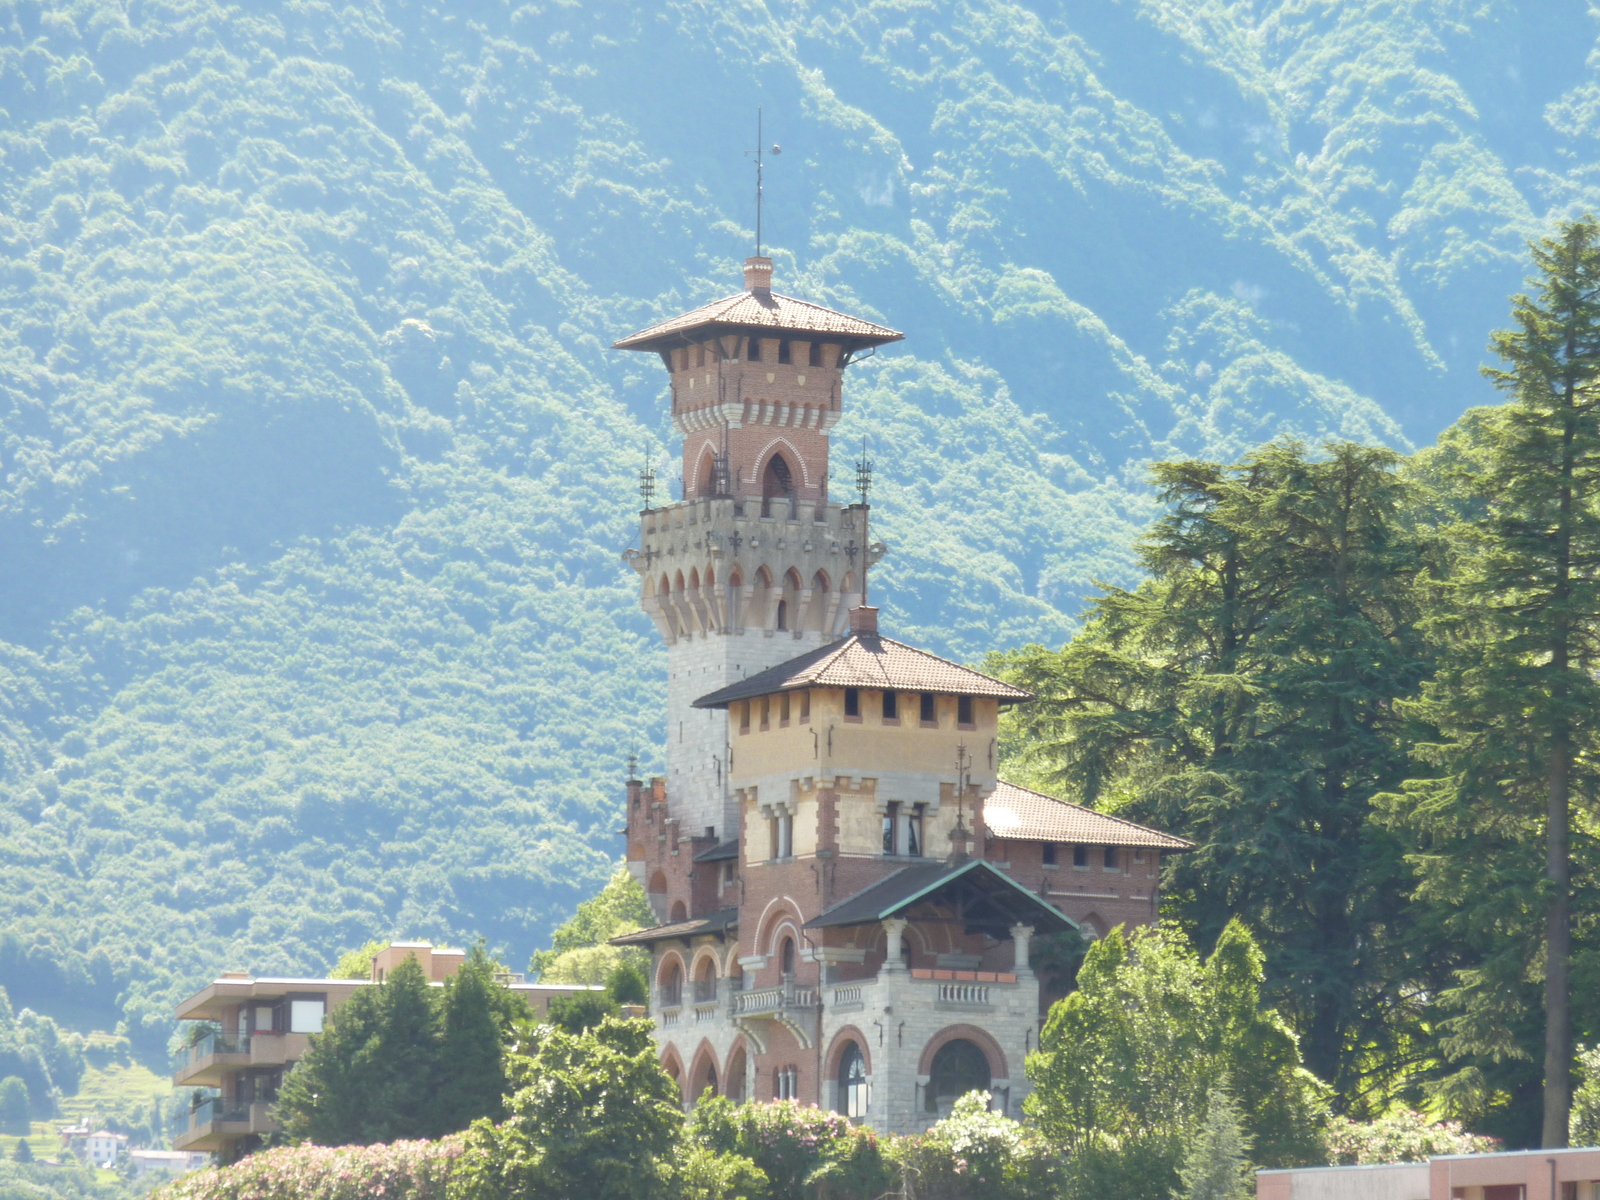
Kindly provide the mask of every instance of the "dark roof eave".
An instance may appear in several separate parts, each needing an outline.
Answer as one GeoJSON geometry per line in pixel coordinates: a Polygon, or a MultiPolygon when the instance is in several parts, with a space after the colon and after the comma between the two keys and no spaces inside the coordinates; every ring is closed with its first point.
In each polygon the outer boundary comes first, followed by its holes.
{"type": "Polygon", "coordinates": [[[813,340],[840,344],[851,350],[886,345],[905,340],[905,334],[897,332],[887,335],[849,334],[822,330],[788,329],[782,326],[714,320],[701,325],[684,327],[641,340],[638,334],[613,343],[610,349],[627,351],[656,352],[692,345],[697,341],[729,335],[770,337],[776,334],[810,334],[813,340]]]}
{"type": "MultiPolygon", "coordinates": [[[[874,690],[874,685],[864,684],[834,684],[816,681],[804,681],[785,686],[743,693],[718,700],[713,698],[719,693],[712,693],[691,702],[691,707],[706,709],[725,709],[741,700],[760,696],[819,689],[840,690],[851,687],[874,690]]],[[[935,687],[918,687],[916,691],[949,696],[971,695],[994,700],[1002,707],[1029,702],[1035,698],[1030,692],[1017,696],[996,696],[935,687]]],[[[875,690],[883,690],[880,685],[875,690]]]]}
{"type": "Polygon", "coordinates": [[[608,944],[621,946],[634,945],[647,945],[657,941],[684,939],[700,936],[723,933],[738,926],[738,908],[722,909],[706,917],[671,923],[608,939],[608,944]]]}

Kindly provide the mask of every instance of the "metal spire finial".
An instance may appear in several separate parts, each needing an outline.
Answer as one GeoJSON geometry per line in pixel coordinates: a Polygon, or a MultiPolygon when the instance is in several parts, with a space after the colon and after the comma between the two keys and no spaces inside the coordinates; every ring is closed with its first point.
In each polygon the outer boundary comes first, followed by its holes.
{"type": "MultiPolygon", "coordinates": [[[[763,257],[763,214],[764,192],[764,152],[763,111],[762,106],[758,106],[758,128],[756,149],[745,151],[746,157],[754,153],[756,170],[756,234],[755,257],[763,257]]],[[[775,143],[770,147],[770,154],[781,155],[781,146],[775,143]]]]}
{"type": "Polygon", "coordinates": [[[639,489],[643,502],[644,509],[648,511],[652,508],[656,485],[656,477],[650,452],[647,446],[645,453],[645,463],[639,474],[639,489]]]}

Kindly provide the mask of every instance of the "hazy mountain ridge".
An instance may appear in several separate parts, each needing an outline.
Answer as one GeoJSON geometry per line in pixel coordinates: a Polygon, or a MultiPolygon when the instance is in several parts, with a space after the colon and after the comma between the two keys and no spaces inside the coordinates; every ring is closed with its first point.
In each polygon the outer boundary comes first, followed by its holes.
{"type": "Polygon", "coordinates": [[[1086,11],[997,3],[926,7],[672,3],[627,10],[555,5],[19,3],[0,5],[0,596],[0,825],[2,968],[17,1002],[121,1006],[155,1031],[175,994],[220,965],[303,971],[370,933],[489,938],[521,958],[563,908],[603,879],[623,759],[660,738],[661,660],[617,552],[632,539],[636,473],[650,441],[663,462],[664,390],[656,361],[606,349],[619,334],[733,289],[749,239],[754,104],[785,152],[769,164],[767,226],[781,288],[906,329],[908,341],[852,369],[833,488],[845,492],[863,432],[878,467],[875,528],[894,548],[873,582],[892,629],[964,659],[1029,640],[1062,641],[1094,579],[1133,579],[1132,539],[1154,511],[1142,464],[1179,453],[1230,457],[1279,432],[1411,444],[1489,393],[1474,368],[1523,271],[1521,243],[1549,214],[1591,202],[1600,85],[1582,61],[1595,25],[1576,17],[1533,84],[1496,82],[1507,58],[1528,59],[1537,5],[1111,4],[1086,11]]]}

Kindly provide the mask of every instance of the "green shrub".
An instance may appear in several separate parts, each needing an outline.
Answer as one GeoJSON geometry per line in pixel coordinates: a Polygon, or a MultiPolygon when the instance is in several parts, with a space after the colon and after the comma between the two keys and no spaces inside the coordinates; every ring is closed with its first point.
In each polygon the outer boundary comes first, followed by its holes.
{"type": "Polygon", "coordinates": [[[1433,1156],[1492,1152],[1500,1148],[1500,1140],[1466,1132],[1457,1121],[1434,1122],[1426,1114],[1402,1108],[1371,1122],[1355,1122],[1341,1116],[1331,1116],[1323,1133],[1329,1164],[1352,1165],[1424,1161],[1433,1156]]]}
{"type": "Polygon", "coordinates": [[[891,1175],[874,1131],[853,1125],[844,1116],[786,1101],[769,1104],[742,1104],[720,1097],[706,1097],[697,1104],[688,1133],[690,1141],[717,1152],[749,1158],[768,1178],[770,1200],[810,1200],[815,1195],[870,1200],[887,1189],[891,1175]]]}
{"type": "Polygon", "coordinates": [[[891,1139],[885,1152],[899,1175],[904,1200],[1042,1200],[1053,1195],[1058,1184],[1055,1153],[1034,1130],[989,1109],[990,1094],[975,1091],[957,1099],[952,1114],[921,1135],[891,1139]]]}

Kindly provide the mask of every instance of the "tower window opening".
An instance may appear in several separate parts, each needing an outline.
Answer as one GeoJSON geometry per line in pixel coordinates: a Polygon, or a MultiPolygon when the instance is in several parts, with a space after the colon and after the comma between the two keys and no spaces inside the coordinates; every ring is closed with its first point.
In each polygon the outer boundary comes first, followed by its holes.
{"type": "Polygon", "coordinates": [[[795,943],[793,938],[786,937],[782,945],[781,956],[781,971],[784,976],[792,976],[795,972],[795,943]]]}
{"type": "Polygon", "coordinates": [[[912,808],[906,819],[905,853],[909,856],[920,857],[923,853],[923,830],[925,806],[918,802],[912,808]]]}
{"type": "Polygon", "coordinates": [[[787,610],[788,604],[787,600],[779,600],[777,607],[776,620],[776,629],[779,631],[788,631],[788,615],[787,610]]]}
{"type": "Polygon", "coordinates": [[[891,856],[898,853],[898,830],[900,811],[900,802],[889,802],[882,818],[882,854],[891,856]]]}
{"type": "Polygon", "coordinates": [[[809,691],[804,691],[800,693],[800,704],[799,721],[804,722],[809,721],[810,713],[810,698],[809,691]]]}
{"type": "Polygon", "coordinates": [[[1106,846],[1104,849],[1104,867],[1108,870],[1119,870],[1119,865],[1118,848],[1114,846],[1106,846]]]}
{"type": "Polygon", "coordinates": [[[973,698],[969,696],[960,696],[958,700],[958,725],[965,727],[975,726],[973,698]]]}
{"type": "Polygon", "coordinates": [[[779,341],[777,362],[780,364],[790,364],[792,360],[791,347],[791,342],[786,339],[779,341]]]}
{"type": "Polygon", "coordinates": [[[760,729],[764,731],[770,729],[770,697],[762,697],[760,701],[760,729]]]}
{"type": "Polygon", "coordinates": [[[792,814],[786,812],[779,817],[779,857],[787,859],[793,856],[793,836],[794,818],[792,814]]]}
{"type": "Polygon", "coordinates": [[[695,345],[694,351],[695,367],[704,367],[706,354],[704,344],[695,345]]]}
{"type": "Polygon", "coordinates": [[[812,367],[820,367],[823,365],[822,356],[822,346],[820,342],[812,341],[809,346],[808,365],[812,367]]]}
{"type": "Polygon", "coordinates": [[[748,338],[747,361],[752,362],[757,362],[761,361],[761,348],[760,339],[756,338],[748,338]]]}
{"type": "Polygon", "coordinates": [[[1073,866],[1076,868],[1087,868],[1088,864],[1088,849],[1086,845],[1079,844],[1073,846],[1073,866]]]}
{"type": "Polygon", "coordinates": [[[751,707],[750,702],[746,701],[740,705],[740,733],[748,733],[750,729],[751,707]]]}
{"type": "Polygon", "coordinates": [[[884,691],[882,695],[882,716],[885,721],[898,721],[898,693],[891,691],[884,691]]]}
{"type": "MultiPolygon", "coordinates": [[[[794,490],[792,473],[789,465],[781,453],[772,455],[764,471],[762,485],[763,502],[761,516],[766,517],[772,516],[772,502],[776,499],[785,503],[781,506],[789,510],[794,490]]],[[[784,516],[793,516],[792,511],[785,511],[784,516]]]]}
{"type": "Polygon", "coordinates": [[[1042,843],[1041,851],[1043,864],[1047,866],[1054,866],[1057,862],[1057,848],[1055,843],[1047,842],[1042,843]]]}
{"type": "Polygon", "coordinates": [[[784,693],[780,696],[779,705],[779,710],[780,724],[786,726],[790,723],[791,715],[791,698],[788,693],[784,693]]]}
{"type": "Polygon", "coordinates": [[[844,692],[844,714],[847,719],[860,719],[860,697],[859,690],[854,688],[847,688],[844,692]]]}
{"type": "Polygon", "coordinates": [[[920,694],[920,722],[925,725],[937,725],[936,698],[934,694],[925,692],[920,694]]]}

